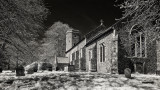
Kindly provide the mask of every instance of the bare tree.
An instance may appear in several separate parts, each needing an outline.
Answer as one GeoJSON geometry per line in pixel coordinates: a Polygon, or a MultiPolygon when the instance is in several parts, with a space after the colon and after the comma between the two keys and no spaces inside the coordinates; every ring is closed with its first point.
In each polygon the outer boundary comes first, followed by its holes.
{"type": "Polygon", "coordinates": [[[122,21],[120,33],[122,34],[119,34],[121,39],[121,41],[128,54],[132,55],[131,54],[131,48],[132,42],[136,42],[134,40],[135,37],[132,37],[131,34],[133,30],[133,29],[137,28],[135,29],[139,32],[141,29],[143,33],[144,33],[148,43],[147,44],[148,48],[150,46],[149,44],[153,43],[158,37],[159,39],[160,29],[160,1],[158,0],[126,0],[121,4],[119,5],[121,9],[122,9],[124,13],[123,12],[123,17],[120,19],[124,19],[122,21]]]}
{"type": "Polygon", "coordinates": [[[2,52],[6,51],[5,52],[10,55],[10,59],[14,59],[21,61],[27,60],[25,62],[29,60],[27,59],[30,58],[26,55],[32,55],[30,57],[34,56],[32,54],[32,47],[29,46],[28,43],[35,40],[38,36],[38,32],[42,30],[43,30],[43,22],[45,19],[47,15],[48,10],[46,9],[42,0],[0,0],[0,40],[4,43],[6,43],[4,47],[6,48],[2,48],[2,52]],[[26,58],[27,56],[28,58],[26,58]]]}
{"type": "Polygon", "coordinates": [[[61,23],[63,22],[55,22],[48,30],[45,34],[46,38],[45,37],[43,41],[45,42],[42,44],[42,49],[44,53],[43,53],[41,57],[43,58],[41,59],[48,59],[46,60],[54,59],[55,55],[58,56],[65,56],[66,42],[66,31],[70,29],[72,29],[66,24],[61,23]]]}

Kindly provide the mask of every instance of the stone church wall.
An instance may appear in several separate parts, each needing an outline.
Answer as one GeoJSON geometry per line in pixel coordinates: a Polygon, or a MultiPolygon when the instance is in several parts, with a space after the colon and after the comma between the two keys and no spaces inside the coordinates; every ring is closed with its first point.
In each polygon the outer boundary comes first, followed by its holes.
{"type": "Polygon", "coordinates": [[[121,42],[120,37],[119,39],[118,42],[119,40],[118,47],[119,47],[118,50],[118,71],[121,75],[122,74],[124,73],[124,69],[126,68],[130,68],[132,72],[133,73],[137,72],[147,74],[156,74],[157,70],[157,59],[160,57],[157,57],[159,52],[158,53],[157,46],[159,44],[156,44],[156,41],[154,41],[151,43],[148,42],[148,39],[146,43],[147,43],[146,46],[147,44],[146,49],[147,47],[146,51],[147,53],[146,57],[141,57],[143,58],[137,57],[129,57],[128,59],[127,54],[127,53],[124,48],[124,47],[121,42]]]}
{"type": "MultiPolygon", "coordinates": [[[[82,63],[83,61],[85,65],[85,62],[85,58],[84,57],[86,56],[82,55],[85,53],[83,49],[84,49],[86,42],[85,38],[84,40],[83,40],[75,46],[69,51],[66,53],[66,57],[68,57],[70,61],[70,65],[76,65],[75,69],[78,71],[81,69],[81,66],[85,66],[83,65],[79,65],[81,64],[81,60],[83,60],[82,63]],[[81,59],[82,57],[83,59],[81,59]]],[[[83,68],[84,70],[84,67],[83,68]]]]}
{"type": "Polygon", "coordinates": [[[116,45],[118,43],[114,43],[114,34],[113,30],[109,32],[98,40],[97,43],[97,68],[98,72],[107,73],[111,73],[112,71],[113,65],[114,67],[113,63],[114,65],[115,63],[115,67],[113,68],[117,68],[117,63],[116,65],[117,61],[116,58],[117,60],[116,51],[117,51],[116,48],[117,50],[116,45]],[[102,43],[105,47],[105,61],[103,62],[100,61],[100,46],[102,43]],[[113,48],[114,50],[115,48],[115,54],[114,52],[113,48]]]}
{"type": "MultiPolygon", "coordinates": [[[[90,71],[89,72],[93,71],[97,71],[97,68],[96,69],[94,65],[91,64],[98,64],[96,63],[98,62],[94,63],[91,62],[96,60],[97,62],[97,57],[96,59],[95,54],[98,52],[95,52],[96,42],[95,40],[95,42],[91,44],[86,47],[86,71],[90,71]],[[90,56],[89,54],[90,52],[90,56]]],[[[97,67],[97,65],[95,66],[97,67]]]]}

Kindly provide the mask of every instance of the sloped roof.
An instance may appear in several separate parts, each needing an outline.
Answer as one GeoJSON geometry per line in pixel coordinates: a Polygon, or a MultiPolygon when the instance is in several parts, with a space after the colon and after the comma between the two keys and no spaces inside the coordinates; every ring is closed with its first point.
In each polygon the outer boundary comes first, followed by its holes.
{"type": "Polygon", "coordinates": [[[77,46],[79,44],[85,40],[85,38],[82,38],[80,41],[67,51],[64,53],[67,53],[77,46]]]}
{"type": "Polygon", "coordinates": [[[129,16],[127,16],[122,18],[121,19],[111,26],[107,28],[106,28],[104,24],[103,26],[103,23],[94,30],[93,30],[87,34],[86,35],[87,41],[86,39],[87,43],[86,41],[86,47],[88,45],[97,39],[104,35],[105,35],[111,31],[112,31],[116,28],[114,27],[120,27],[116,25],[120,24],[124,24],[121,22],[126,20],[125,19],[129,16]],[[91,33],[95,32],[94,33],[96,34],[89,34],[91,33]],[[97,33],[97,31],[98,31],[98,32],[97,33]]]}
{"type": "Polygon", "coordinates": [[[103,24],[100,25],[96,28],[91,31],[85,35],[87,38],[91,37],[98,33],[99,33],[105,29],[106,29],[106,26],[103,24]]]}
{"type": "MultiPolygon", "coordinates": [[[[86,45],[84,46],[88,46],[89,45],[96,40],[101,37],[105,35],[110,33],[111,31],[115,30],[116,27],[120,27],[116,25],[121,24],[123,24],[123,20],[124,22],[126,18],[130,16],[130,13],[129,15],[120,19],[115,23],[109,27],[107,28],[103,23],[102,21],[101,24],[96,28],[91,31],[85,35],[84,34],[85,38],[83,39],[86,39],[86,45]]],[[[76,45],[72,47],[72,48],[65,52],[67,53],[75,47],[78,45],[76,43],[76,45]]],[[[80,42],[78,44],[82,42],[80,40],[80,42]]]]}
{"type": "Polygon", "coordinates": [[[101,34],[107,29],[105,25],[104,24],[100,24],[99,26],[91,31],[85,35],[86,37],[86,43],[90,42],[92,40],[96,37],[98,37],[96,36],[101,34]]]}
{"type": "Polygon", "coordinates": [[[105,29],[105,30],[100,32],[100,33],[97,34],[86,42],[86,47],[88,45],[97,39],[104,35],[106,35],[106,33],[108,33],[114,29],[111,28],[107,28],[109,29],[105,29]]]}
{"type": "Polygon", "coordinates": [[[58,63],[69,63],[69,58],[65,57],[58,57],[56,58],[57,62],[58,63]]]}

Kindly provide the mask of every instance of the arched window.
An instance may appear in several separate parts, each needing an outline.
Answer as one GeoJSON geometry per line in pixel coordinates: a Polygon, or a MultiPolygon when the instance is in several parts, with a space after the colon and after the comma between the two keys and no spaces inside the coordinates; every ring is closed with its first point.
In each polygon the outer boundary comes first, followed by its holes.
{"type": "Polygon", "coordinates": [[[105,62],[105,47],[104,43],[101,43],[100,46],[100,62],[105,62]]]}
{"type": "Polygon", "coordinates": [[[135,25],[131,28],[130,35],[131,40],[130,38],[131,42],[130,40],[131,44],[131,55],[132,57],[136,57],[141,58],[142,57],[146,57],[146,38],[143,27],[142,27],[138,25],[135,25]]]}

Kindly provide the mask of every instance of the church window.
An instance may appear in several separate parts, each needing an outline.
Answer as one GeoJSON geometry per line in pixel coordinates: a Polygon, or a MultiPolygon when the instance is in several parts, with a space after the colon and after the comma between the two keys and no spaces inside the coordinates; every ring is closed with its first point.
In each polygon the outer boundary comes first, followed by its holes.
{"type": "Polygon", "coordinates": [[[143,28],[139,26],[134,26],[131,30],[131,56],[134,57],[146,57],[146,39],[143,28]]]}
{"type": "Polygon", "coordinates": [[[100,62],[105,62],[105,46],[102,42],[102,44],[100,44],[100,62]]]}
{"type": "Polygon", "coordinates": [[[75,63],[76,57],[76,53],[74,53],[76,52],[72,53],[72,58],[71,65],[74,65],[75,63]]]}

